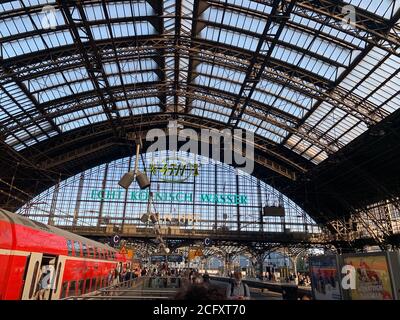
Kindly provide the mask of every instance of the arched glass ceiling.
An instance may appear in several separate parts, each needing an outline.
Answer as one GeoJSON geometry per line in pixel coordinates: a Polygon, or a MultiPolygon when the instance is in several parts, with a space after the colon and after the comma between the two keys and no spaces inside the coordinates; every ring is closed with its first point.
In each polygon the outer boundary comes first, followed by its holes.
{"type": "Polygon", "coordinates": [[[32,219],[46,223],[54,222],[56,226],[97,226],[110,223],[117,225],[137,225],[143,227],[140,218],[147,210],[148,203],[147,199],[150,191],[154,193],[153,204],[150,210],[156,210],[160,215],[162,226],[170,226],[171,220],[187,217],[194,217],[195,221],[178,224],[181,229],[209,230],[227,228],[231,231],[247,231],[284,232],[286,228],[293,232],[319,233],[320,229],[312,218],[291,200],[269,185],[226,164],[202,156],[184,152],[162,151],[144,154],[139,163],[138,169],[143,172],[145,169],[151,181],[151,189],[143,190],[135,183],[127,190],[118,187],[118,181],[124,173],[132,169],[136,157],[119,159],[90,169],[69,178],[45,191],[20,208],[18,212],[32,219]],[[285,217],[261,216],[260,211],[264,205],[275,206],[279,204],[285,208],[285,217]],[[235,195],[240,201],[231,201],[235,195]],[[169,215],[170,221],[165,220],[169,215]]]}
{"type": "Polygon", "coordinates": [[[176,113],[210,119],[223,125],[248,129],[260,137],[297,153],[314,163],[319,163],[396,110],[400,104],[398,66],[400,57],[399,2],[389,0],[319,1],[268,0],[264,1],[236,0],[112,1],[96,0],[84,2],[68,1],[17,0],[0,2],[1,67],[0,72],[0,129],[5,143],[18,151],[78,128],[106,121],[113,127],[120,126],[118,119],[148,113],[176,113]],[[351,24],[343,24],[343,7],[353,5],[357,19],[351,24]]]}

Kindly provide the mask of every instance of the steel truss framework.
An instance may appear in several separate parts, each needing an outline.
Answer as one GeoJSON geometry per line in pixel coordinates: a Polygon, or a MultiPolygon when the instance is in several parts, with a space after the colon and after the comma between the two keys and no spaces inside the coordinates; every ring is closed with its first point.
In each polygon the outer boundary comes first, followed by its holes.
{"type": "MultiPolygon", "coordinates": [[[[290,263],[289,267],[294,267],[297,263],[299,257],[312,255],[311,250],[319,249],[325,252],[337,253],[336,249],[327,245],[304,244],[286,245],[279,243],[266,243],[260,242],[244,243],[232,241],[217,241],[211,246],[205,246],[201,241],[191,240],[180,241],[168,239],[167,244],[173,254],[182,254],[186,259],[190,249],[200,249],[202,253],[200,260],[203,267],[207,265],[211,259],[215,258],[221,261],[225,272],[233,271],[233,262],[236,258],[241,257],[247,258],[253,268],[254,276],[262,275],[264,262],[268,260],[272,253],[277,253],[284,259],[289,259],[290,263]]],[[[126,247],[133,249],[135,255],[144,260],[148,260],[150,256],[160,254],[157,250],[157,246],[152,240],[146,240],[136,239],[132,242],[127,242],[126,247]]],[[[106,237],[102,241],[107,242],[106,237]]]]}
{"type": "MultiPolygon", "coordinates": [[[[59,0],[46,2],[49,7],[34,1],[0,1],[0,151],[19,165],[3,170],[2,179],[22,191],[12,195],[18,197],[32,188],[32,184],[18,181],[21,166],[34,171],[36,179],[46,180],[48,185],[55,184],[58,179],[72,174],[69,170],[102,153],[126,148],[126,135],[141,128],[165,127],[170,119],[177,119],[190,128],[242,128],[256,132],[256,163],[292,181],[335,154],[368,129],[378,124],[395,111],[400,101],[398,96],[399,70],[391,68],[400,60],[399,4],[394,1],[357,1],[354,18],[343,9],[349,10],[348,2],[331,0],[313,1],[308,0],[222,1],[217,0],[135,1],[94,0],[80,1],[59,0]],[[46,27],[50,19],[54,25],[46,27]]],[[[1,189],[1,203],[6,203],[11,196],[1,189]]]]}

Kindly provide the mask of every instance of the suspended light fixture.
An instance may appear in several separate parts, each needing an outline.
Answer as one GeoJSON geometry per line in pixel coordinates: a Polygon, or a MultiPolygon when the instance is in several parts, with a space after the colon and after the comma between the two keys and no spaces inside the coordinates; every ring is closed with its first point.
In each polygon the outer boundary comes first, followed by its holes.
{"type": "Polygon", "coordinates": [[[139,185],[139,186],[142,190],[147,188],[150,187],[150,182],[146,174],[140,171],[138,171],[136,177],[137,181],[139,185]]]}
{"type": "Polygon", "coordinates": [[[144,223],[147,223],[149,220],[149,216],[146,212],[145,214],[143,214],[140,220],[144,223]]]}

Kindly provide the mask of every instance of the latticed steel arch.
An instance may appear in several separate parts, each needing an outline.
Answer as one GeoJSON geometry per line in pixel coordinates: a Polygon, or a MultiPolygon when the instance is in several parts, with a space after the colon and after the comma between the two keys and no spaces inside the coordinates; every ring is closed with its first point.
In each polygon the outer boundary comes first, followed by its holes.
{"type": "MultiPolygon", "coordinates": [[[[1,56],[0,61],[0,139],[4,152],[26,165],[36,169],[53,157],[49,147],[69,141],[69,147],[55,152],[71,161],[76,148],[86,148],[95,152],[94,141],[103,133],[115,138],[109,142],[118,148],[119,139],[138,127],[144,118],[156,120],[157,125],[164,128],[170,119],[180,119],[188,126],[204,126],[242,128],[255,132],[258,151],[268,153],[281,165],[298,173],[304,173],[336,153],[371,127],[382,121],[397,109],[400,100],[398,96],[399,70],[395,67],[399,62],[399,3],[394,1],[352,0],[347,1],[273,0],[179,0],[173,1],[93,0],[81,1],[59,0],[0,1],[1,56]],[[98,132],[97,138],[82,139],[89,132],[98,132]],[[354,21],[346,10],[355,10],[354,21]]],[[[10,178],[13,166],[2,178],[10,178]]]]}

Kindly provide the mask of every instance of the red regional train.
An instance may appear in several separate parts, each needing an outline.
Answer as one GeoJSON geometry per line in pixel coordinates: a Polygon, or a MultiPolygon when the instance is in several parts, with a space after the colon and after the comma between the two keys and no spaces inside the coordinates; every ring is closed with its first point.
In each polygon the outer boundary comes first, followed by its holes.
{"type": "Polygon", "coordinates": [[[0,208],[0,300],[29,300],[38,299],[38,291],[40,291],[40,299],[51,300],[62,299],[71,296],[77,296],[89,293],[104,287],[108,286],[108,276],[116,269],[122,270],[129,261],[125,256],[109,246],[39,222],[31,220],[0,208]],[[39,286],[45,280],[52,285],[46,286],[39,286]],[[42,277],[47,276],[51,281],[42,277]]]}

